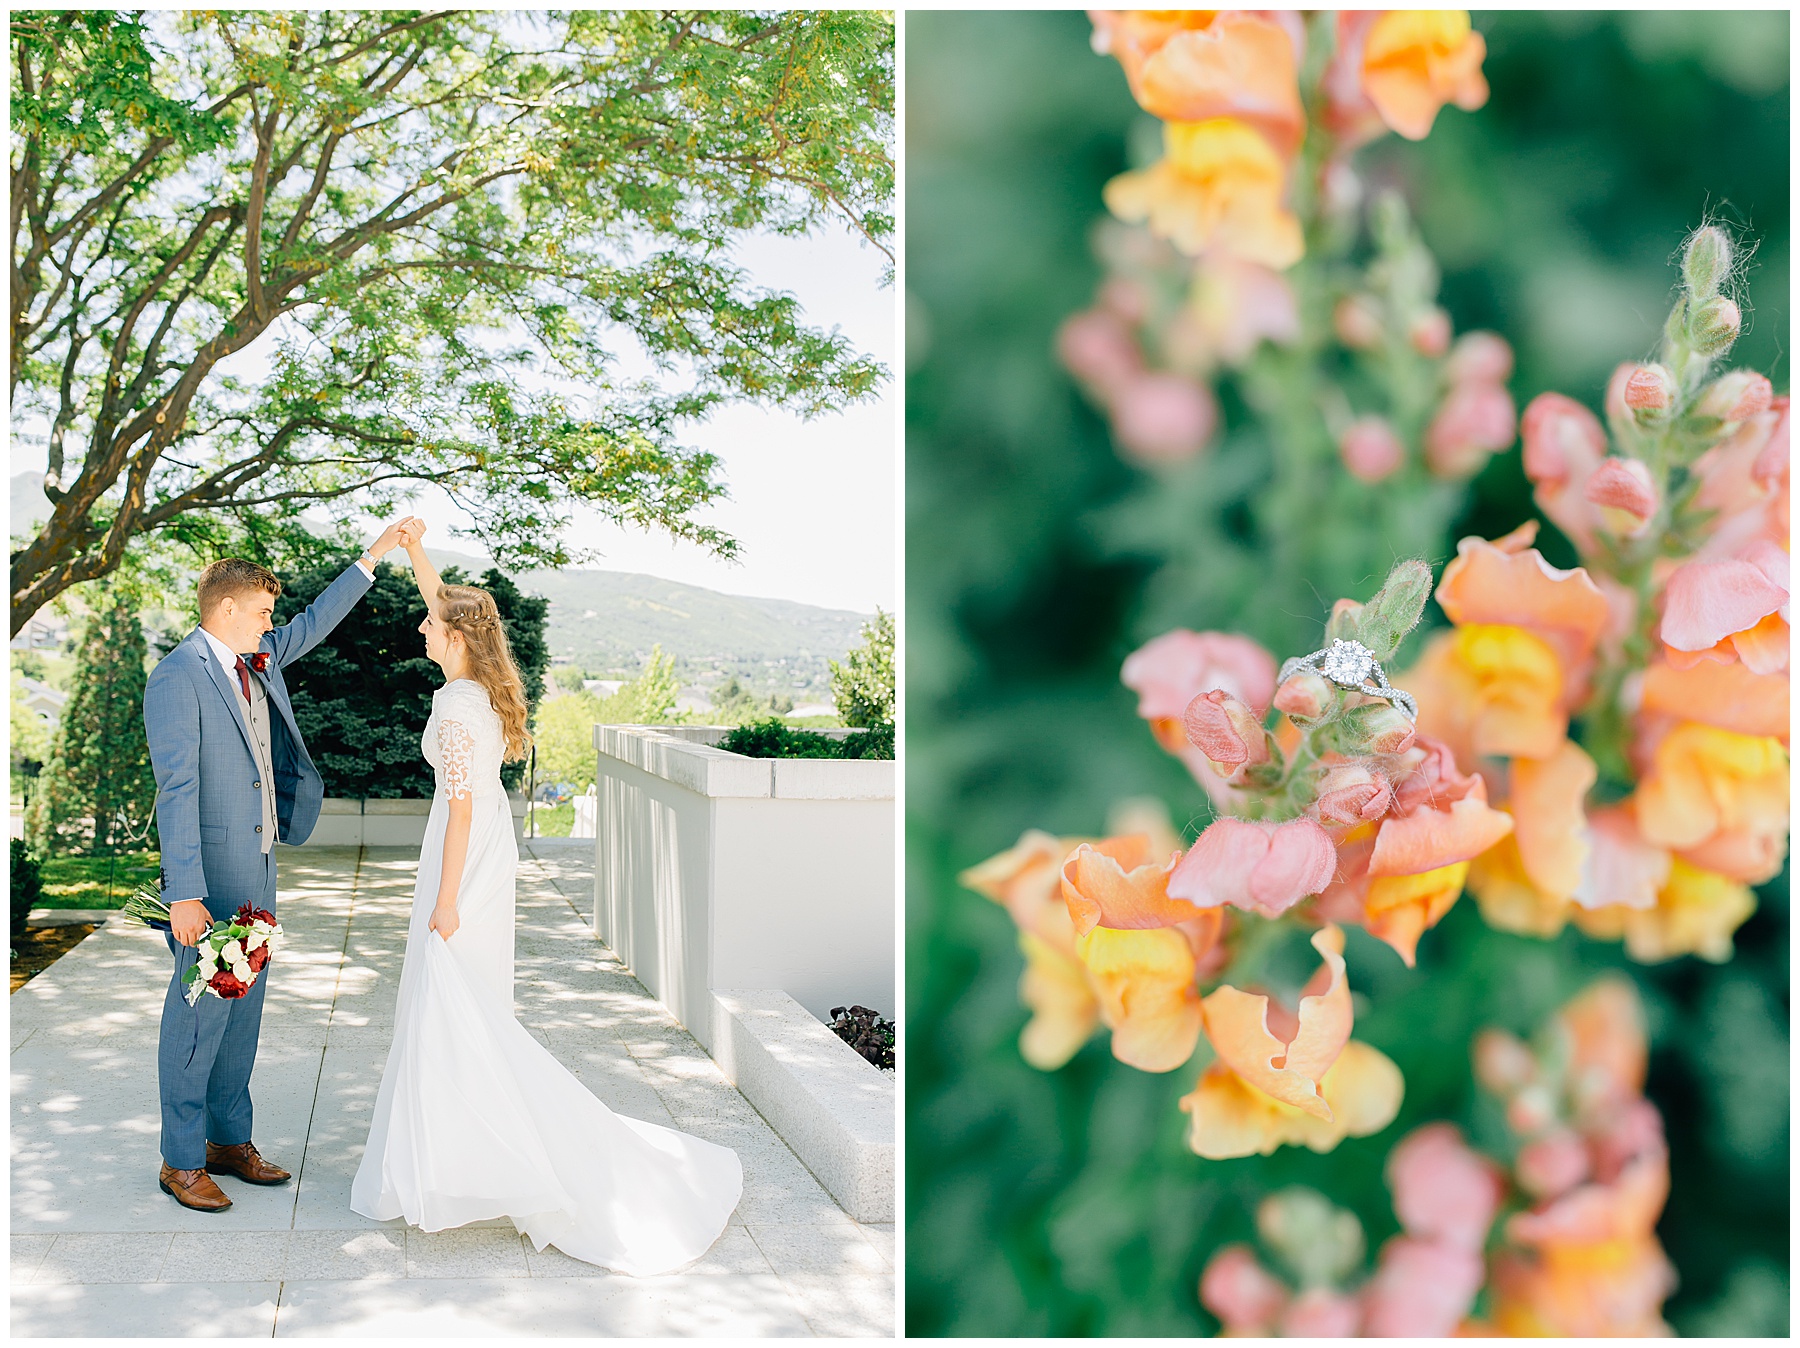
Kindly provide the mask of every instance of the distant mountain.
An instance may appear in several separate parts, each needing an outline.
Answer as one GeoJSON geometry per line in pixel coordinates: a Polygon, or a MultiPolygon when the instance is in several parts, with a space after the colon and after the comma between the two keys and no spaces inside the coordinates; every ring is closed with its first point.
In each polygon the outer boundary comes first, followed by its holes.
{"type": "MultiPolygon", "coordinates": [[[[546,637],[553,657],[566,657],[590,675],[610,671],[628,677],[639,669],[655,645],[676,658],[685,678],[705,685],[713,675],[732,676],[754,691],[828,694],[829,659],[841,660],[859,641],[860,628],[872,615],[811,606],[787,600],[735,596],[642,574],[583,569],[521,572],[515,578],[523,590],[551,600],[546,637]]],[[[446,553],[433,557],[440,567],[456,564],[474,578],[489,564],[475,557],[446,553]]]]}
{"type": "MultiPolygon", "coordinates": [[[[858,641],[861,626],[871,615],[821,608],[785,600],[734,596],[641,574],[587,569],[521,572],[514,577],[523,589],[551,600],[546,637],[553,657],[565,657],[589,676],[609,674],[628,678],[638,671],[655,645],[676,658],[684,681],[707,686],[731,676],[756,694],[786,693],[798,701],[829,701],[828,660],[841,660],[858,641]]],[[[11,476],[11,533],[30,535],[51,510],[42,492],[43,474],[27,472],[11,476]]],[[[475,579],[491,564],[473,555],[432,552],[439,569],[456,564],[475,579]]],[[[396,552],[390,559],[403,565],[403,554],[396,552]]]]}

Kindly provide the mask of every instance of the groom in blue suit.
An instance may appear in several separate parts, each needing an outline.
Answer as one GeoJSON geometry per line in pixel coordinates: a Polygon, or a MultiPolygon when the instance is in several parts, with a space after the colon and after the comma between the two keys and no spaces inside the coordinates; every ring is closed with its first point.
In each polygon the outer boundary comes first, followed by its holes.
{"type": "Polygon", "coordinates": [[[160,1187],[188,1209],[215,1213],[232,1205],[208,1172],[260,1184],[285,1183],[290,1173],[262,1159],[251,1140],[250,1084],[268,972],[240,999],[204,995],[189,1007],[182,979],[197,960],[196,943],[214,919],[230,916],[245,903],[274,913],[276,904],[275,840],[296,845],[310,836],[320,812],[324,786],[299,734],[281,670],[323,640],[371,587],[375,562],[398,543],[404,520],[390,527],[304,611],[279,628],[271,623],[280,581],[264,567],[233,557],[213,563],[201,575],[198,591],[201,626],[160,661],[147,679],[143,714],[157,788],[156,813],[161,844],[163,897],[171,909],[169,944],[175,963],[162,1014],[158,1060],[162,1128],[160,1187]]]}

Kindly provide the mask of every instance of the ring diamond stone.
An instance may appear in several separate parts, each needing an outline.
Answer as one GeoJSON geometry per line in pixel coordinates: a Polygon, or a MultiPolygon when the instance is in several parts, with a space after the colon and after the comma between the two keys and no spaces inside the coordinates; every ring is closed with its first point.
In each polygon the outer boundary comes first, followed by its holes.
{"type": "Polygon", "coordinates": [[[1357,688],[1372,675],[1378,663],[1372,653],[1358,642],[1338,639],[1324,653],[1320,672],[1327,678],[1342,687],[1357,688]]]}
{"type": "Polygon", "coordinates": [[[1303,669],[1318,673],[1339,687],[1387,701],[1416,723],[1417,705],[1411,695],[1391,685],[1379,661],[1367,647],[1354,640],[1335,639],[1330,646],[1305,656],[1288,659],[1281,668],[1277,682],[1284,682],[1293,674],[1303,669]]]}

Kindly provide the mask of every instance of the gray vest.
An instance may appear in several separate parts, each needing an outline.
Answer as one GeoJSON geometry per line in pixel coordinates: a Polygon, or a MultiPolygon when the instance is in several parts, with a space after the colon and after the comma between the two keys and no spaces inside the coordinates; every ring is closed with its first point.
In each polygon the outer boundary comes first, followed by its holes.
{"type": "Polygon", "coordinates": [[[250,735],[258,768],[256,784],[260,787],[263,804],[263,821],[260,834],[262,852],[269,853],[276,839],[277,826],[275,786],[273,772],[269,710],[265,688],[254,672],[249,673],[251,700],[246,704],[237,672],[234,666],[227,673],[235,694],[239,710],[250,729],[250,735]]]}

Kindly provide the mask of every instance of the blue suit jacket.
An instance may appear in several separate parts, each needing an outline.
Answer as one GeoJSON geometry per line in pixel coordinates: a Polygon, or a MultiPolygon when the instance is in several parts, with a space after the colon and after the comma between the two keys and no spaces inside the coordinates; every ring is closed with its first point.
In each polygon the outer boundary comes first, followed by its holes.
{"type": "MultiPolygon", "coordinates": [[[[146,682],[143,714],[157,790],[156,806],[165,896],[171,902],[217,895],[235,908],[245,897],[262,894],[266,879],[261,837],[262,807],[259,771],[234,688],[235,672],[221,668],[199,628],[158,662],[146,682]]],[[[280,841],[297,844],[311,835],[321,808],[324,787],[296,726],[281,668],[304,655],[335,628],[374,582],[354,563],[301,613],[264,636],[258,648],[272,657],[263,678],[273,713],[270,723],[280,841]]],[[[209,902],[212,917],[227,915],[209,902]]]]}

